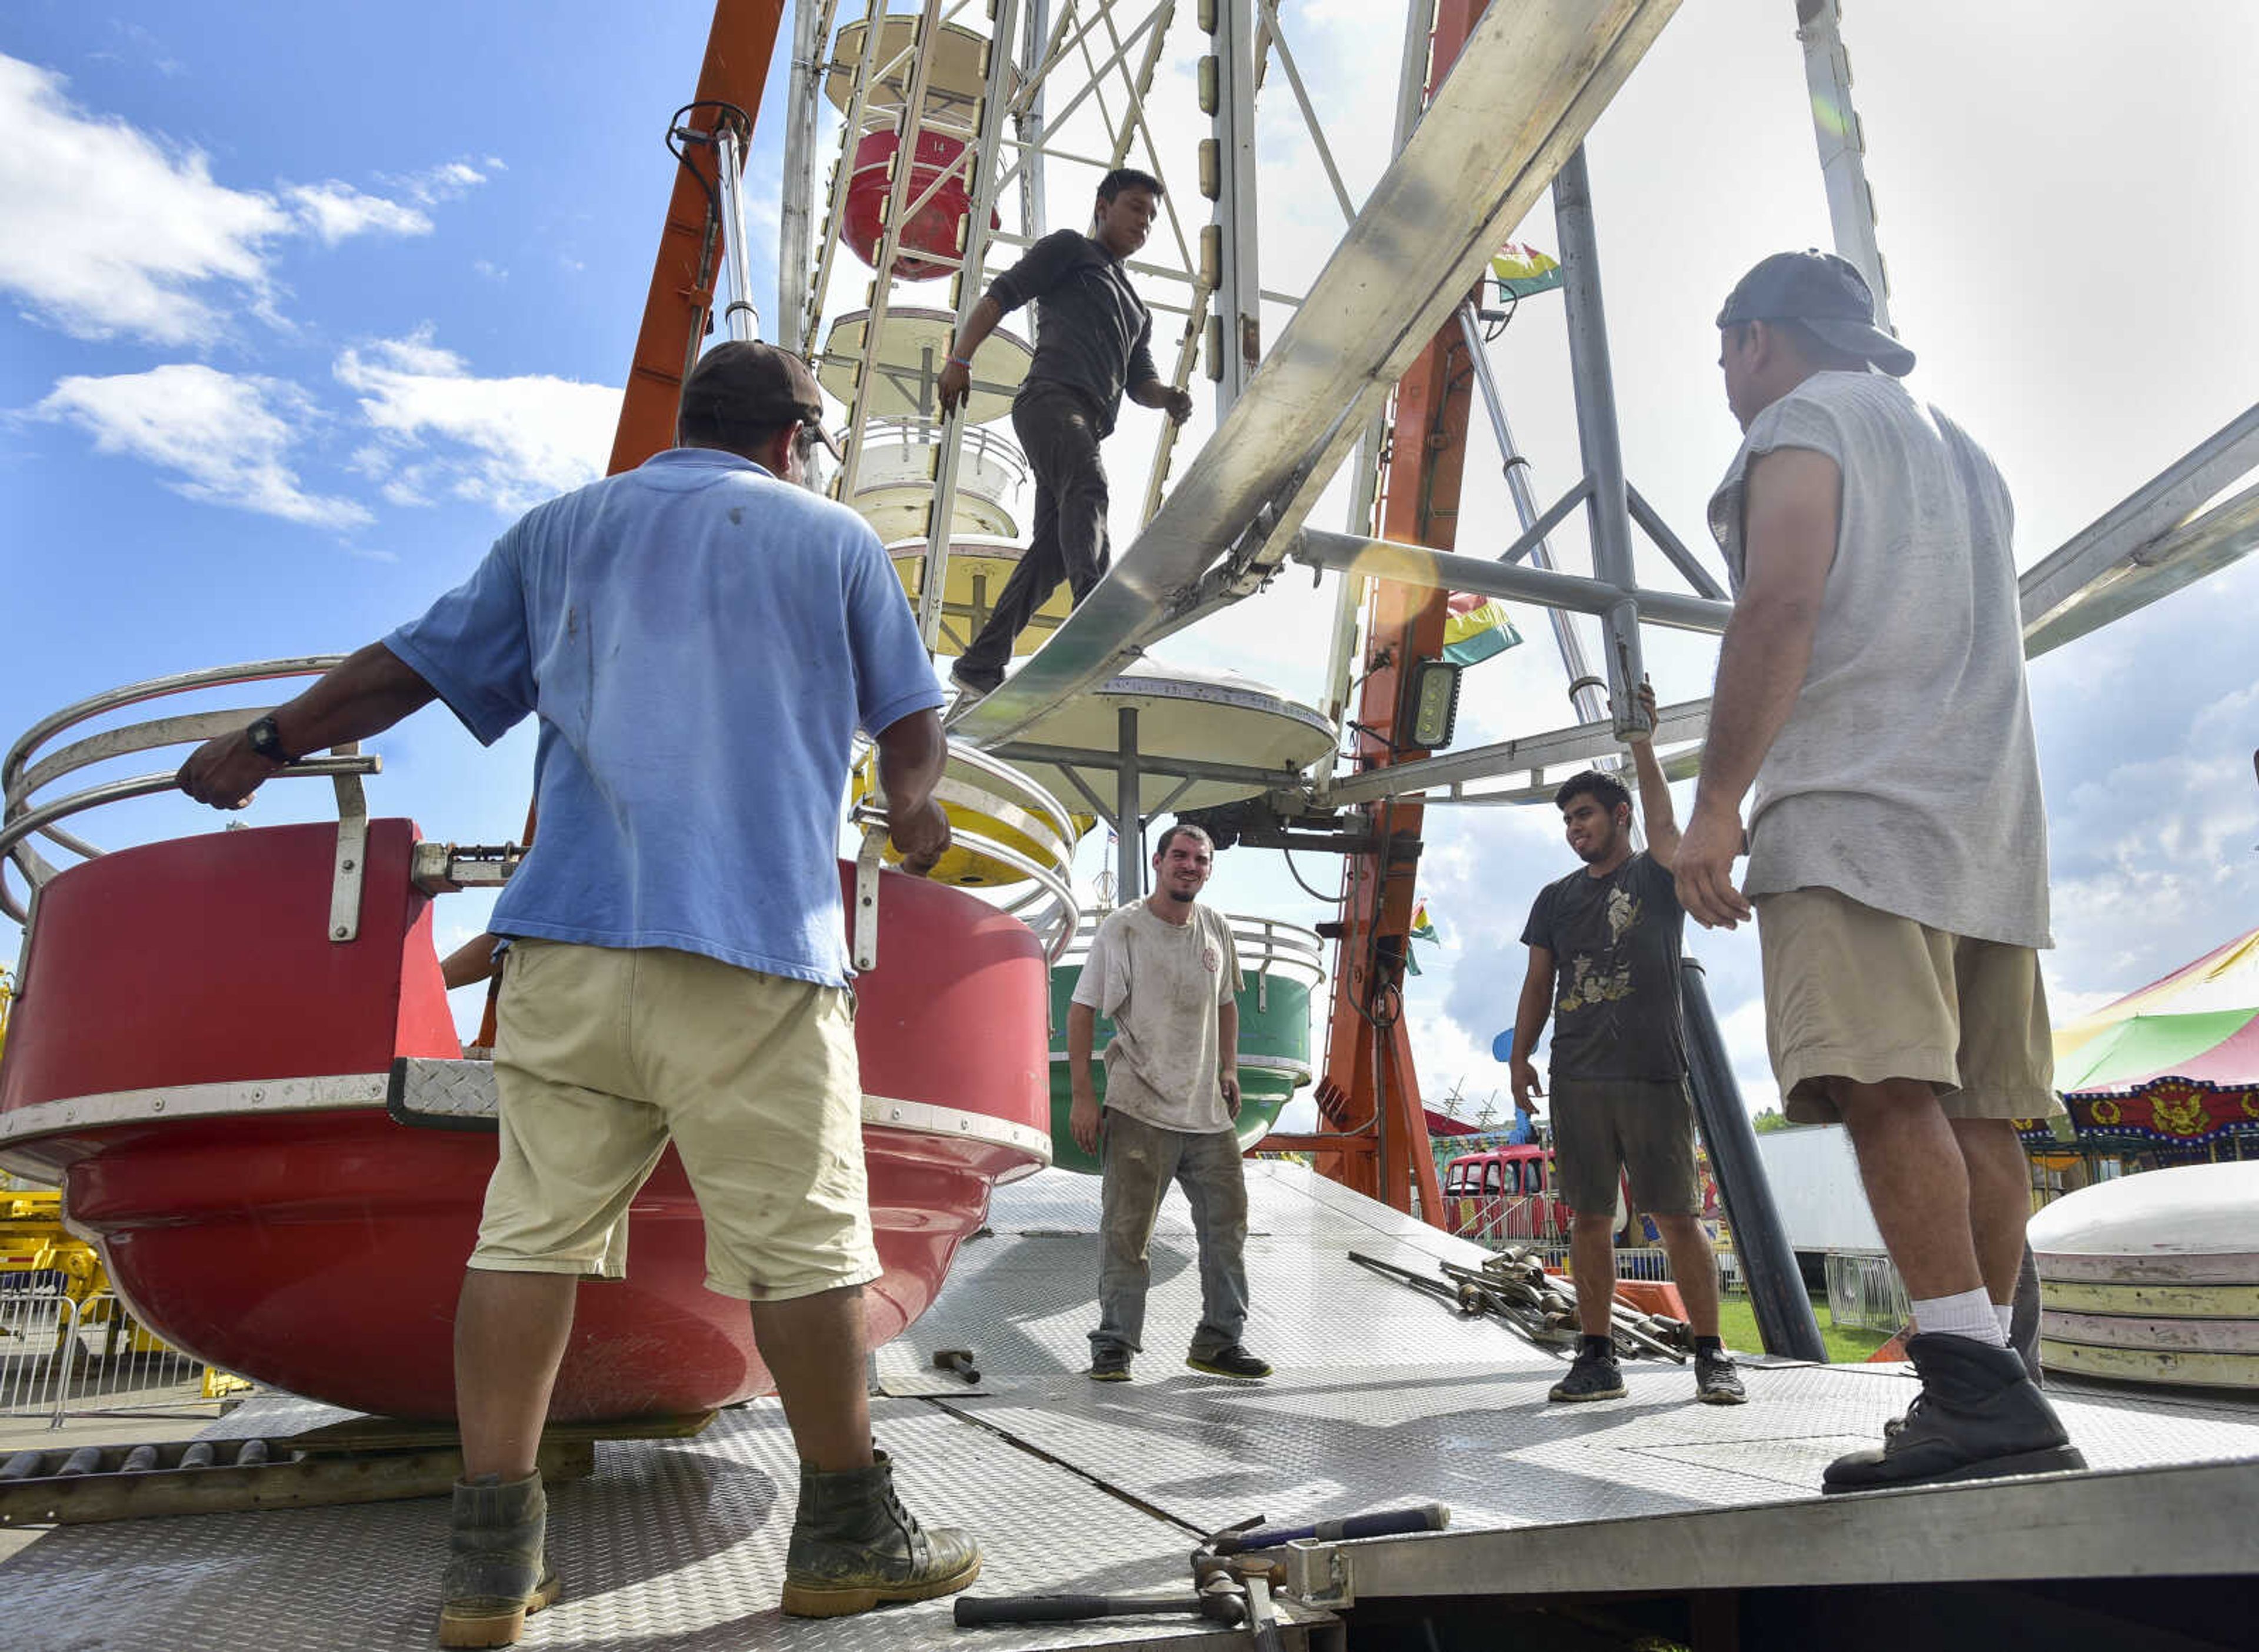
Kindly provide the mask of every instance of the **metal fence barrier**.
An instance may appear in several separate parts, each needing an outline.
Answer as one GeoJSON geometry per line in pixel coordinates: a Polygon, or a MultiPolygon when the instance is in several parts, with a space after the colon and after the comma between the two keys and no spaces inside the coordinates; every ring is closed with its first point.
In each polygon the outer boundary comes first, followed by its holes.
{"type": "Polygon", "coordinates": [[[160,1343],[136,1322],[114,1294],[104,1291],[79,1302],[64,1293],[61,1276],[26,1275],[0,1287],[0,1416],[46,1416],[55,1428],[72,1414],[170,1409],[201,1405],[230,1385],[242,1385],[160,1343]]]}
{"type": "Polygon", "coordinates": [[[62,1292],[61,1274],[16,1274],[0,1281],[0,1416],[51,1416],[53,1427],[61,1426],[68,1385],[68,1374],[77,1346],[77,1304],[62,1292]]]}
{"type": "Polygon", "coordinates": [[[1878,1251],[1832,1251],[1826,1257],[1827,1292],[1832,1322],[1839,1328],[1855,1328],[1894,1334],[1912,1321],[1910,1300],[1901,1278],[1885,1253],[1878,1251]]]}

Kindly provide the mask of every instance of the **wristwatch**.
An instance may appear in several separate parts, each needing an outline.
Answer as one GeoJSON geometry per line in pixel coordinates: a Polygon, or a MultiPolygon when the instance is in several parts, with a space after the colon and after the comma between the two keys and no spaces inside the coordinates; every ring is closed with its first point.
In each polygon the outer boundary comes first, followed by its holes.
{"type": "Polygon", "coordinates": [[[248,726],[245,732],[249,744],[254,751],[262,757],[279,765],[287,765],[296,760],[284,749],[274,716],[267,713],[248,726]]]}

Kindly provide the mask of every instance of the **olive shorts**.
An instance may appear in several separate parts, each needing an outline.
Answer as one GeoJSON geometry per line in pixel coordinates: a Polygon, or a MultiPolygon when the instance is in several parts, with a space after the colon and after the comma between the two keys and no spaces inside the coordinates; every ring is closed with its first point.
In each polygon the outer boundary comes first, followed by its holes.
{"type": "Polygon", "coordinates": [[[1577,1214],[1614,1216],[1617,1207],[1619,1174],[1628,1177],[1635,1208],[1657,1215],[1698,1215],[1703,1207],[1695,1164],[1692,1104],[1684,1079],[1582,1079],[1555,1073],[1551,1080],[1551,1112],[1557,1182],[1561,1195],[1577,1214]]]}
{"type": "Polygon", "coordinates": [[[1826,1088],[1829,1079],[1871,1084],[1893,1079],[1928,1082],[1949,1119],[2040,1119],[2064,1110],[2053,1088],[2052,1037],[2036,951],[2030,948],[1958,936],[1864,905],[1834,889],[1813,887],[1757,897],[1769,1052],[1789,1120],[1828,1123],[1841,1117],[1826,1088]]]}
{"type": "Polygon", "coordinates": [[[705,957],[668,949],[617,949],[519,938],[506,953],[495,1058],[500,1107],[500,1150],[470,1264],[474,1269],[623,1278],[626,1266],[630,1204],[673,1141],[705,1222],[707,1288],[741,1300],[784,1300],[872,1281],[881,1274],[872,1236],[861,1136],[861,1097],[851,996],[847,990],[751,972],[705,957]]]}

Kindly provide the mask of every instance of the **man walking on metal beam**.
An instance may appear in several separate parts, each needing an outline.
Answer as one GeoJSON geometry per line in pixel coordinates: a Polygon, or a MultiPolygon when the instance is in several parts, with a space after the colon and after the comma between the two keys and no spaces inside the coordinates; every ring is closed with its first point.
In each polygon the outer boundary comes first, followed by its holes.
{"type": "Polygon", "coordinates": [[[1586,865],[1539,893],[1522,936],[1529,962],[1515,1017],[1510,1072],[1517,1108],[1533,1114],[1541,1087],[1529,1056],[1550,1012],[1553,1136],[1559,1187],[1570,1206],[1581,1342],[1571,1368],[1548,1394],[1550,1401],[1595,1401],[1625,1395],[1613,1347],[1614,1233],[1619,1177],[1628,1176],[1634,1204],[1656,1220],[1692,1327],[1697,1398],[1716,1406],[1744,1403],[1747,1395],[1721,1338],[1716,1261],[1699,1219],[1701,1205],[1680,1003],[1683,918],[1670,872],[1678,837],[1666,781],[1653,750],[1654,695],[1643,682],[1638,694],[1645,728],[1631,742],[1650,847],[1634,851],[1630,795],[1617,779],[1592,770],[1572,777],[1556,794],[1570,847],[1586,865]]]}
{"type": "Polygon", "coordinates": [[[1033,300],[1038,305],[1035,356],[1013,405],[1013,424],[1035,476],[1036,497],[1032,536],[981,630],[951,669],[951,680],[970,694],[985,696],[1002,682],[1013,641],[1065,578],[1078,605],[1107,570],[1110,557],[1108,527],[1108,489],[1099,446],[1113,430],[1122,394],[1142,405],[1163,409],[1180,426],[1193,411],[1191,396],[1158,379],[1151,352],[1151,316],[1131,286],[1124,261],[1144,246],[1158,211],[1163,185],[1146,173],[1122,167],[1107,174],[1098,189],[1091,234],[1065,229],[1042,239],[994,281],[969,317],[938,379],[938,395],[944,413],[958,408],[970,393],[972,356],[1008,313],[1033,300]]]}
{"type": "Polygon", "coordinates": [[[531,714],[541,723],[536,790],[543,831],[494,908],[492,930],[510,938],[496,1045],[501,1145],[455,1321],[456,1405],[463,1449],[438,1633],[443,1647],[510,1645],[560,1586],[545,1556],[546,1504],[535,1459],[581,1278],[624,1273],[631,1202],[672,1141],[695,1189],[707,1230],[709,1289],[745,1300],[802,1463],[781,1605],[792,1615],[836,1616],[964,1589],[980,1572],[980,1549],[965,1532],[921,1527],[895,1498],[890,1462],[870,1439],[862,1286],[878,1278],[860,1140],[860,1094],[837,871],[837,810],[858,724],[874,740],[893,839],[912,872],[929,871],[951,841],[934,790],[947,757],[931,671],[879,539],[857,516],[801,487],[804,434],[823,442],[817,383],[799,359],[766,345],[732,340],[703,355],[682,386],[678,446],[531,512],[504,535],[466,584],[246,730],[210,740],[182,765],[181,786],[201,802],[236,808],[295,755],[375,735],[438,697],[488,744],[531,714]],[[763,875],[725,888],[716,871],[758,852],[763,875]],[[746,650],[752,624],[798,639],[791,649],[746,650]]]}
{"type": "Polygon", "coordinates": [[[2025,676],[2008,492],[1991,459],[1955,424],[1900,387],[1913,354],[1874,324],[1870,288],[1847,260],[1811,251],[1768,257],[1742,279],[1719,314],[1727,401],[1746,436],[1708,511],[1738,596],[1721,649],[1695,808],[1675,856],[1678,892],[1698,922],[1729,927],[1756,913],[1762,948],[1769,1048],[1789,1118],[1847,1124],[1878,1226],[1907,1288],[1919,1331],[1906,1344],[1923,1391],[1884,1445],[1839,1457],[1825,1472],[1824,1490],[1837,1492],[2085,1466],[2007,1338],[2028,1210],[2029,1175],[2013,1120],[2060,1112],[2037,948],[2049,944],[2046,823],[2025,676]],[[1745,889],[1732,883],[1733,860],[1747,849],[1745,889]]]}

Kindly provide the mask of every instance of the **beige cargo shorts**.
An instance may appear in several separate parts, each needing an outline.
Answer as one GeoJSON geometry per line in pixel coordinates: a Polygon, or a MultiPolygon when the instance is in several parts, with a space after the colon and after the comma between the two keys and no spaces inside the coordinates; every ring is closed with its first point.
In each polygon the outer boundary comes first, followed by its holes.
{"type": "Polygon", "coordinates": [[[706,1231],[707,1288],[739,1300],[780,1301],[875,1280],[882,1272],[873,1244],[860,1127],[861,1097],[851,996],[847,990],[751,972],[705,957],[668,949],[623,950],[519,938],[505,955],[495,1057],[500,1106],[500,1150],[470,1264],[474,1269],[623,1278],[626,1267],[629,1207],[672,1139],[696,1197],[706,1231]]]}
{"type": "Polygon", "coordinates": [[[1832,889],[1814,887],[1756,897],[1763,970],[1768,1047],[1787,1118],[1803,1123],[1840,1121],[1823,1081],[1835,1078],[1870,1084],[1897,1078],[1929,1082],[1949,1118],[2039,1119],[2064,1110],[2053,1087],[2052,1037],[2036,951],[2030,948],[1962,936],[1869,907],[1832,889]]]}

